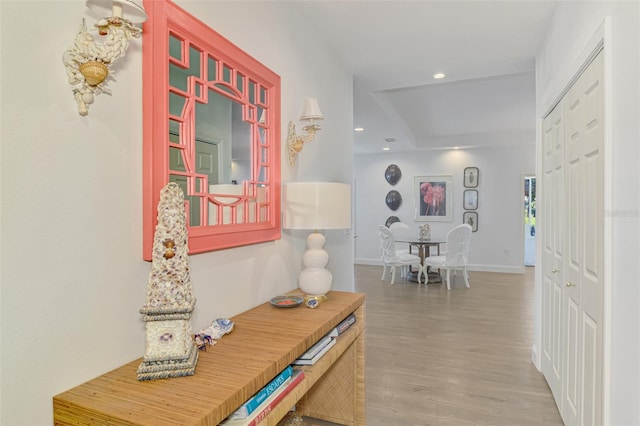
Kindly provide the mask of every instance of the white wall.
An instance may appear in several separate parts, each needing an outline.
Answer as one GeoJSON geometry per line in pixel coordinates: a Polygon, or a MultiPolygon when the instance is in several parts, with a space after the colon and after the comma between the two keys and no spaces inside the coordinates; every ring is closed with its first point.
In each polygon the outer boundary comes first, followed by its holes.
{"type": "Polygon", "coordinates": [[[523,217],[524,213],[523,188],[523,176],[535,174],[535,147],[533,138],[529,144],[465,150],[421,151],[410,153],[387,153],[376,155],[358,155],[354,161],[357,192],[356,199],[357,212],[356,223],[356,262],[366,264],[381,264],[377,227],[384,224],[389,216],[397,216],[401,221],[409,224],[417,238],[420,225],[426,222],[415,222],[414,185],[414,176],[435,175],[451,175],[453,179],[453,222],[430,222],[432,238],[444,238],[448,230],[463,221],[463,173],[465,167],[479,167],[478,202],[478,231],[472,234],[470,261],[473,270],[521,273],[524,267],[523,217]],[[385,180],[385,170],[391,164],[398,165],[402,173],[401,179],[394,187],[385,180]],[[393,212],[385,203],[386,194],[394,188],[402,195],[402,205],[393,212]]]}
{"type": "MultiPolygon", "coordinates": [[[[640,338],[640,293],[638,283],[640,272],[640,180],[637,175],[640,159],[638,118],[640,114],[640,7],[637,1],[603,1],[581,2],[560,2],[549,29],[548,37],[537,58],[537,117],[541,118],[575,73],[603,21],[608,18],[605,34],[606,113],[605,168],[605,363],[605,425],[640,425],[640,338]]],[[[541,320],[538,314],[538,328],[541,320]]]]}
{"type": "MultiPolygon", "coordinates": [[[[110,83],[113,96],[98,95],[86,118],[78,115],[62,62],[62,52],[72,44],[82,17],[93,25],[83,1],[0,1],[1,69],[1,231],[1,350],[0,425],[44,425],[52,423],[52,396],[139,357],[144,354],[144,325],[138,310],[143,306],[150,265],[142,260],[142,155],[141,40],[133,40],[128,56],[117,67],[116,81],[110,83]]],[[[252,2],[177,2],[282,76],[282,127],[285,133],[289,119],[298,120],[303,97],[317,97],[326,119],[315,141],[303,150],[297,168],[290,169],[283,149],[282,181],[316,179],[352,182],[352,84],[350,75],[297,16],[292,16],[285,4],[252,2]]],[[[191,322],[195,331],[205,327],[216,317],[229,317],[296,286],[306,234],[285,232],[280,241],[191,256],[191,274],[197,305],[191,322]]],[[[353,290],[352,236],[336,231],[327,235],[335,289],[353,290]]]]}

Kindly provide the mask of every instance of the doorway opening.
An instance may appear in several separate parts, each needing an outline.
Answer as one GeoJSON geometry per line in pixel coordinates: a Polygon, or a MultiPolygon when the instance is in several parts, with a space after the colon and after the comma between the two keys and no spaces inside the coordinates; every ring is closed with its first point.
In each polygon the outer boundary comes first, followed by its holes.
{"type": "Polygon", "coordinates": [[[536,180],[535,176],[526,176],[524,179],[524,258],[524,266],[535,266],[536,248],[536,241],[535,237],[536,233],[536,223],[535,219],[536,215],[536,180]]]}

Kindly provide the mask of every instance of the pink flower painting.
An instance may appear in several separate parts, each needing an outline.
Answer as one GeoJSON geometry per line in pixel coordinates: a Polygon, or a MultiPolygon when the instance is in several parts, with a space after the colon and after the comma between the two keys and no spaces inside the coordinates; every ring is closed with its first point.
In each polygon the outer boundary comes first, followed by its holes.
{"type": "Polygon", "coordinates": [[[442,181],[434,181],[430,182],[420,182],[420,216],[446,216],[446,182],[442,181]]]}

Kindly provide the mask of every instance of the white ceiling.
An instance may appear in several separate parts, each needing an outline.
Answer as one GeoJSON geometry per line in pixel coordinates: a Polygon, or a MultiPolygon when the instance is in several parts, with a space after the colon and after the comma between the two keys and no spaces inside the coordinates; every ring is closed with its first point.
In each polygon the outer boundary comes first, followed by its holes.
{"type": "Polygon", "coordinates": [[[535,135],[535,83],[534,76],[535,56],[544,38],[556,1],[536,0],[417,0],[355,1],[309,0],[289,3],[313,26],[323,35],[339,57],[354,74],[354,125],[366,129],[354,136],[354,153],[381,153],[385,145],[396,152],[417,149],[437,149],[523,143],[533,144],[535,135]],[[432,77],[437,72],[446,73],[445,79],[437,80],[432,77]],[[396,142],[388,143],[385,138],[394,138],[396,142]]]}

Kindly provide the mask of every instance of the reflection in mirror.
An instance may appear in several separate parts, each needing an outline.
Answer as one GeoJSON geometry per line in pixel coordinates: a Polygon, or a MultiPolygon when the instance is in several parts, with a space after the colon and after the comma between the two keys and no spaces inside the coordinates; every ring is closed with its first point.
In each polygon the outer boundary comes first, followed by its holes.
{"type": "Polygon", "coordinates": [[[152,10],[144,40],[144,74],[154,82],[145,85],[145,174],[145,236],[145,259],[149,259],[156,218],[155,204],[161,188],[169,182],[177,182],[185,194],[190,253],[194,253],[277,239],[280,235],[280,189],[279,185],[280,163],[280,82],[278,76],[169,0],[163,1],[146,1],[152,10]]]}

